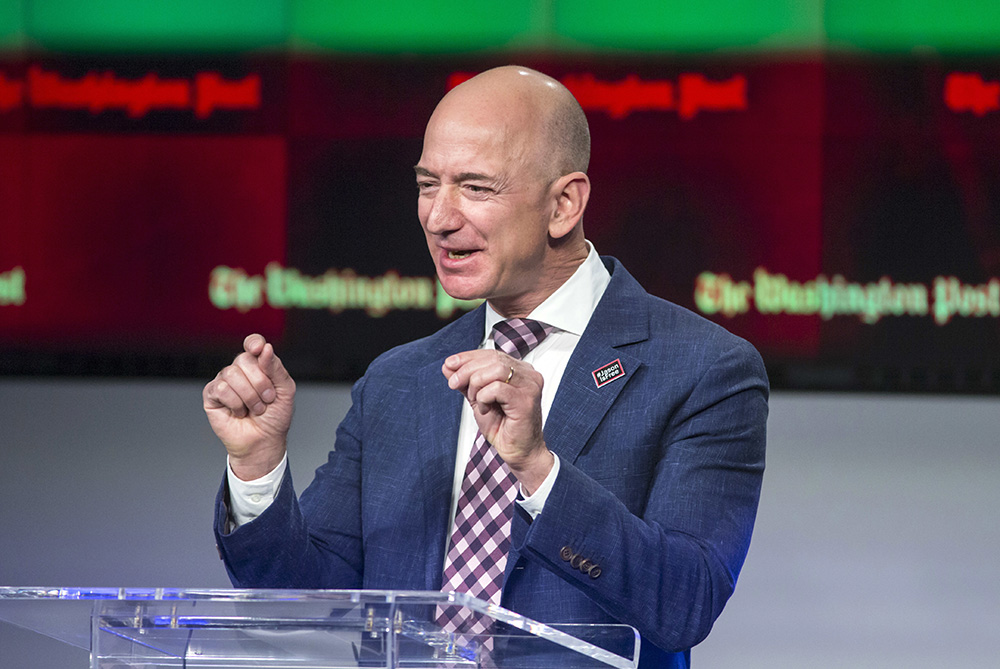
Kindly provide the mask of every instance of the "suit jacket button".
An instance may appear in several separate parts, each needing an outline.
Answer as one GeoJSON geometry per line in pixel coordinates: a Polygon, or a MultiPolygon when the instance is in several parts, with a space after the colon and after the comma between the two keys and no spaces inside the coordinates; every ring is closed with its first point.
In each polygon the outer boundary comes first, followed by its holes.
{"type": "Polygon", "coordinates": [[[592,579],[597,579],[601,575],[602,571],[598,565],[594,565],[589,571],[588,574],[592,579]]]}
{"type": "Polygon", "coordinates": [[[581,562],[579,566],[579,570],[585,574],[589,574],[591,569],[597,566],[591,560],[586,559],[581,562]]]}
{"type": "Polygon", "coordinates": [[[574,552],[572,548],[568,546],[564,546],[560,552],[560,556],[563,561],[569,561],[575,556],[574,552]]]}
{"type": "Polygon", "coordinates": [[[571,557],[570,564],[574,569],[579,569],[581,565],[586,559],[578,554],[571,557]]]}

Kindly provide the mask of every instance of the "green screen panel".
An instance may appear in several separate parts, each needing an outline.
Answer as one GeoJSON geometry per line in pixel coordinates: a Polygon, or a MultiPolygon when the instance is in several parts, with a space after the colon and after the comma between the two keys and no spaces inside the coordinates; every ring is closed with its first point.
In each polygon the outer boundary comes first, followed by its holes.
{"type": "Polygon", "coordinates": [[[416,51],[421,52],[451,52],[468,50],[540,46],[545,38],[544,27],[548,0],[507,0],[501,4],[468,2],[464,0],[437,0],[417,4],[411,0],[372,0],[368,2],[333,3],[326,0],[291,0],[291,36],[300,47],[353,51],[384,52],[416,51]]]}
{"type": "Polygon", "coordinates": [[[19,0],[0,0],[0,51],[10,51],[22,48],[24,41],[23,26],[24,28],[23,3],[19,0]]]}
{"type": "Polygon", "coordinates": [[[1000,4],[995,0],[827,0],[825,21],[831,46],[851,46],[880,51],[908,51],[916,48],[927,47],[950,52],[994,50],[1000,46],[1000,4]]]}
{"type": "Polygon", "coordinates": [[[822,0],[780,0],[769,2],[754,0],[705,0],[701,2],[681,0],[553,0],[555,33],[566,43],[576,46],[646,51],[655,50],[773,49],[778,50],[820,49],[824,44],[822,0]]]}
{"type": "Polygon", "coordinates": [[[73,50],[120,51],[127,50],[199,50],[212,51],[285,45],[287,34],[287,0],[111,0],[25,0],[26,14],[25,29],[30,40],[45,48],[73,50]]]}

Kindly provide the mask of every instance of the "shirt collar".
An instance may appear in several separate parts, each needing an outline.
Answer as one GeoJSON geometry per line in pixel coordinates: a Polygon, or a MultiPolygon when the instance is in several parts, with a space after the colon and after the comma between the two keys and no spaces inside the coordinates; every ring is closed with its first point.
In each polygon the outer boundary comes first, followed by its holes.
{"type": "MultiPolygon", "coordinates": [[[[581,336],[584,331],[611,278],[592,243],[587,241],[589,252],[585,260],[564,283],[529,314],[528,318],[551,325],[558,330],[581,336]]],[[[484,342],[489,339],[494,325],[504,318],[500,315],[487,303],[485,317],[485,329],[484,342]]]]}

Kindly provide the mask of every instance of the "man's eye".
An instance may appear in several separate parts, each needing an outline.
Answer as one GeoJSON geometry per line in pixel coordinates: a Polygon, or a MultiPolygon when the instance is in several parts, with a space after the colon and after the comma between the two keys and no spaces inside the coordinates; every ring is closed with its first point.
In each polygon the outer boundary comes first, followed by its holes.
{"type": "Polygon", "coordinates": [[[466,184],[466,189],[470,192],[476,194],[484,194],[492,192],[492,189],[482,186],[470,184],[466,184]]]}

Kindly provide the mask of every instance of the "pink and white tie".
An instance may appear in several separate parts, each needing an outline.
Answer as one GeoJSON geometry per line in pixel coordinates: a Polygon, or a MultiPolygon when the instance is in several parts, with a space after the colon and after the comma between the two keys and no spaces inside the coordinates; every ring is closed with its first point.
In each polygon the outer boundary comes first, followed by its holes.
{"type": "MultiPolygon", "coordinates": [[[[493,447],[481,433],[477,432],[463,480],[444,569],[442,591],[466,592],[474,597],[499,605],[502,585],[510,544],[510,531],[514,500],[517,494],[516,479],[493,447]]],[[[552,331],[553,327],[534,320],[515,318],[499,322],[494,326],[493,338],[496,348],[516,359],[521,359],[552,331]]],[[[480,634],[488,630],[491,621],[459,607],[448,607],[438,610],[437,621],[444,630],[472,635],[480,634]]]]}

